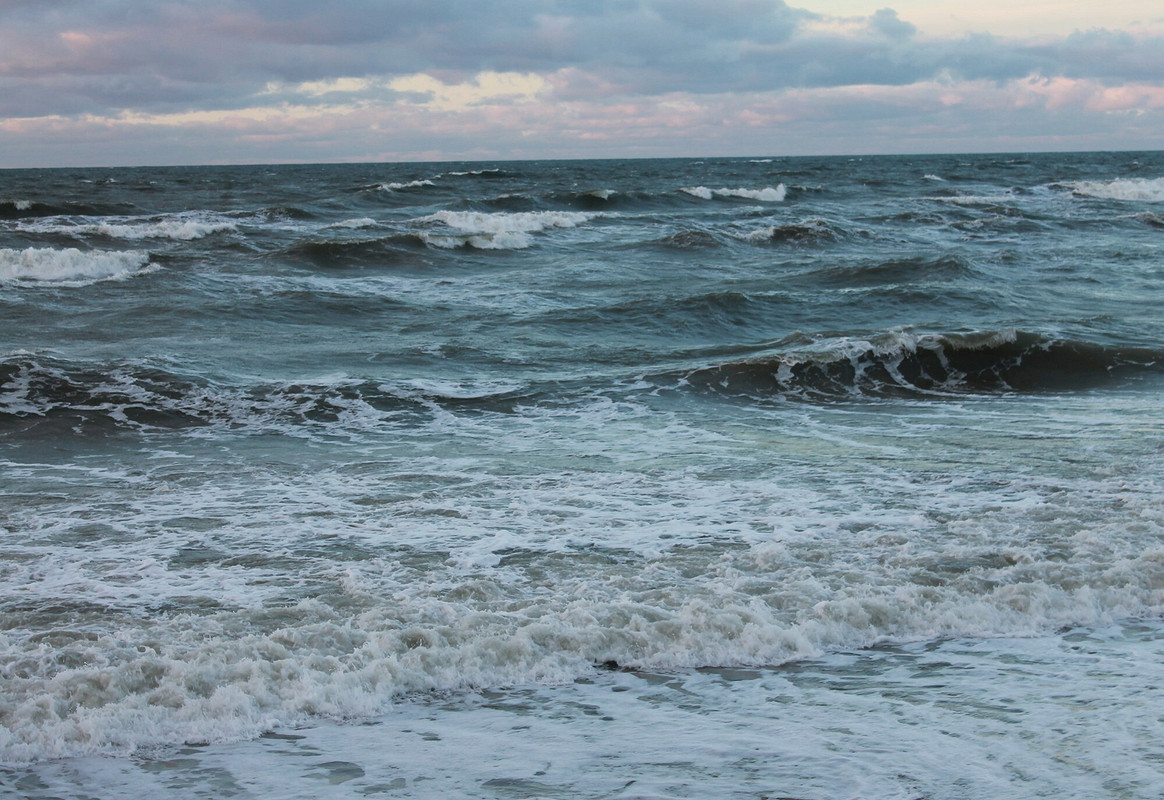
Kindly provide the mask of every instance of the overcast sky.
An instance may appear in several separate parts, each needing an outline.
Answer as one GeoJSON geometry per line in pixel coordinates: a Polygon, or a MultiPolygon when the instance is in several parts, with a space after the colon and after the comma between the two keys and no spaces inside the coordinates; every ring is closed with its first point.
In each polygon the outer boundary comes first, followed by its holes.
{"type": "Polygon", "coordinates": [[[1164,4],[1159,0],[1027,0],[507,0],[197,0],[0,0],[0,167],[102,165],[619,157],[1164,149],[1164,4]]]}

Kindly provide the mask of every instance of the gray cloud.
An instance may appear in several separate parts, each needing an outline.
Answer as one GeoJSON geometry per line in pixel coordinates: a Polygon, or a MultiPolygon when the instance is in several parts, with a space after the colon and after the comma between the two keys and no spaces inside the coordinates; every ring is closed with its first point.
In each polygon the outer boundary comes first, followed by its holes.
{"type": "Polygon", "coordinates": [[[1126,81],[1158,81],[1164,73],[1164,39],[1138,39],[1116,31],[1089,31],[1050,42],[1026,43],[981,34],[950,41],[926,41],[891,9],[885,7],[851,30],[835,31],[815,25],[822,17],[775,0],[501,0],[487,5],[476,0],[357,0],[325,6],[305,0],[207,0],[199,3],[42,0],[27,2],[6,1],[0,4],[0,115],[16,116],[235,107],[255,99],[268,83],[290,84],[348,76],[401,75],[422,72],[466,77],[482,70],[550,72],[568,67],[586,72],[607,91],[626,96],[646,96],[669,92],[719,93],[868,84],[903,85],[940,76],[1001,81],[1035,75],[1101,79],[1111,85],[1126,81]]]}

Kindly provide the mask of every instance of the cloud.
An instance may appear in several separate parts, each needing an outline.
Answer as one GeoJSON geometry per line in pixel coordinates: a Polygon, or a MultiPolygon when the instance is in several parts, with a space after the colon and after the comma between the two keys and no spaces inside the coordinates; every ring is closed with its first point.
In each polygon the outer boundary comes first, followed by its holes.
{"type": "Polygon", "coordinates": [[[912,24],[899,19],[897,12],[889,8],[884,8],[876,11],[870,19],[870,27],[888,38],[897,40],[911,37],[917,32],[917,28],[912,24]]]}
{"type": "Polygon", "coordinates": [[[10,153],[40,118],[55,137],[122,126],[172,130],[176,142],[184,124],[205,140],[214,127],[304,148],[298,159],[356,157],[370,152],[354,123],[374,126],[380,140],[409,141],[415,124],[417,143],[466,151],[492,135],[547,142],[554,140],[647,142],[650,134],[661,144],[698,130],[708,146],[724,147],[729,129],[749,143],[763,126],[798,125],[789,107],[829,124],[837,137],[844,124],[860,129],[862,114],[928,130],[939,123],[956,132],[972,106],[1012,114],[1016,125],[1041,114],[1048,127],[1064,122],[1049,116],[1071,107],[1089,115],[1097,131],[1115,114],[1155,113],[1164,62],[1164,36],[1145,28],[1136,33],[1097,29],[1064,36],[1018,39],[982,34],[940,39],[927,36],[889,7],[859,18],[821,15],[774,0],[469,0],[354,0],[329,6],[303,0],[205,0],[197,4],[135,0],[0,2],[0,120],[0,144],[10,153]],[[326,135],[337,137],[325,153],[326,135]]]}

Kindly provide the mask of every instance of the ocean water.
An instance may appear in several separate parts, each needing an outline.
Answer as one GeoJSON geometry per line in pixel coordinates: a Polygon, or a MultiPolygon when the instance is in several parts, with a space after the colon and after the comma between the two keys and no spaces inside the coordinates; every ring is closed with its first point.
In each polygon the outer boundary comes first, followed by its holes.
{"type": "Polygon", "coordinates": [[[1164,153],[1112,153],[0,171],[0,795],[24,798],[984,798],[1158,798],[1164,777],[1164,153]]]}

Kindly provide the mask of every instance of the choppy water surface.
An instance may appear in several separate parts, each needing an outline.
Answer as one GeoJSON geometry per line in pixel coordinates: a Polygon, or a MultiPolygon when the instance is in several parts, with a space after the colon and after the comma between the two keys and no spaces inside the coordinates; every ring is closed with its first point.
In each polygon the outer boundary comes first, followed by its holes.
{"type": "Polygon", "coordinates": [[[576,797],[1156,797],[1164,780],[1164,538],[1164,154],[1109,154],[6,171],[0,177],[0,788],[19,797],[576,797]]]}

